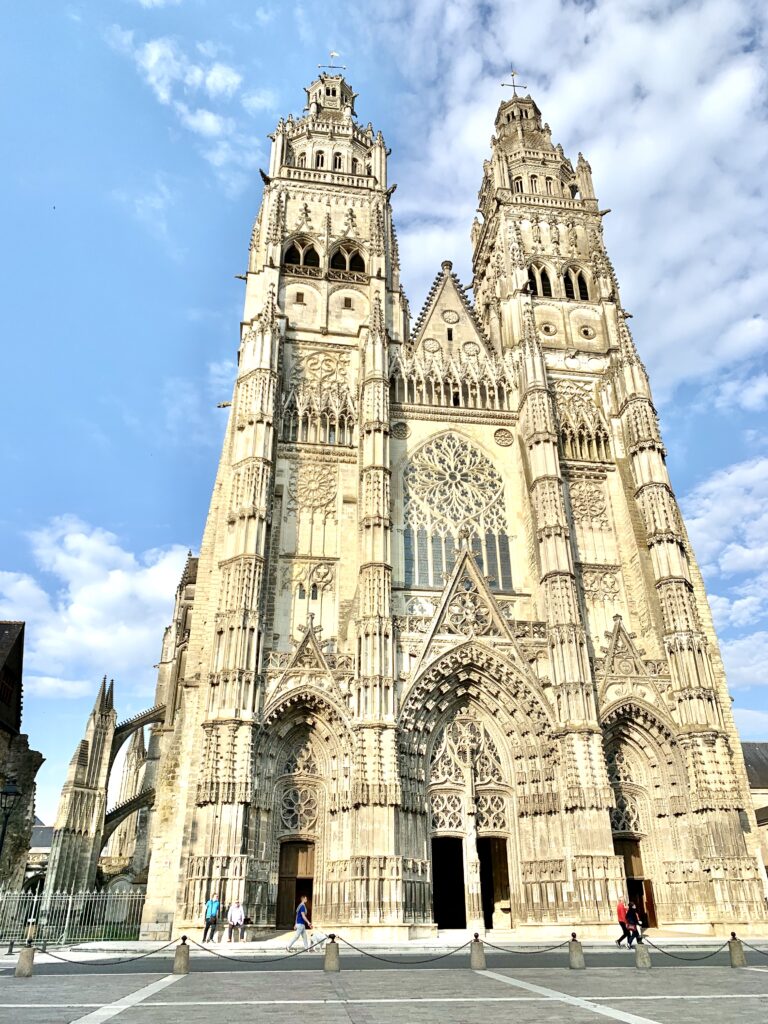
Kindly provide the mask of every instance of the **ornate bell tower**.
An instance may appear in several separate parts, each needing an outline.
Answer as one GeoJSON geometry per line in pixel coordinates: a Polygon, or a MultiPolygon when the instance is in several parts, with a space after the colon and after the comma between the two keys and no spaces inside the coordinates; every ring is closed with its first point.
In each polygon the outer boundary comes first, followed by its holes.
{"type": "Polygon", "coordinates": [[[623,858],[631,895],[651,905],[663,903],[666,917],[702,915],[699,901],[709,907],[759,903],[760,873],[749,815],[745,770],[706,594],[671,485],[648,378],[632,341],[614,270],[604,248],[601,221],[589,164],[580,153],[575,169],[551,134],[531,96],[517,96],[500,106],[479,197],[481,215],[472,228],[474,289],[481,321],[503,351],[512,351],[520,373],[520,439],[526,453],[526,475],[534,522],[536,559],[548,627],[552,692],[560,725],[565,784],[563,805],[576,825],[576,847],[605,842],[603,808],[611,808],[613,847],[623,858]],[[668,823],[668,839],[651,838],[653,816],[668,823]],[[601,744],[607,757],[608,781],[602,768],[601,744]]]}
{"type": "MultiPolygon", "coordinates": [[[[388,346],[404,337],[408,309],[400,288],[398,257],[387,183],[387,151],[381,134],[355,120],[355,95],[341,74],[322,74],[306,88],[305,116],[280,120],[274,133],[262,204],[251,233],[237,374],[228,426],[201,551],[179,725],[172,740],[156,810],[169,824],[158,831],[150,869],[148,917],[159,912],[169,873],[178,878],[184,919],[193,919],[210,890],[244,901],[254,919],[270,923],[294,902],[290,857],[315,864],[314,876],[305,878],[317,909],[327,916],[331,902],[344,903],[351,883],[351,855],[373,847],[364,826],[354,824],[385,789],[378,774],[393,719],[389,471],[388,346]],[[352,780],[350,765],[357,757],[366,768],[352,780]]],[[[360,886],[367,885],[366,857],[357,861],[360,886]]]]}

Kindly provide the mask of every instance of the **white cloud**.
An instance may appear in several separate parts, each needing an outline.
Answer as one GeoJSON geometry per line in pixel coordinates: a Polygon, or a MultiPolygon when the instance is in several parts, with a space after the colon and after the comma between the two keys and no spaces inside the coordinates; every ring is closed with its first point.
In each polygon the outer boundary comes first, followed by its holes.
{"type": "Polygon", "coordinates": [[[742,740],[752,740],[765,741],[768,736],[768,713],[764,711],[735,707],[733,711],[737,727],[742,740]]]}
{"type": "MultiPolygon", "coordinates": [[[[261,142],[238,130],[237,120],[232,115],[213,108],[217,103],[231,101],[241,89],[243,77],[236,69],[217,58],[225,48],[209,39],[195,45],[201,60],[192,60],[174,39],[162,36],[137,45],[134,33],[114,24],[107,30],[106,39],[113,49],[132,58],[143,80],[149,85],[158,101],[173,110],[184,128],[208,143],[215,139],[215,144],[202,149],[202,155],[213,168],[226,193],[235,198],[252,180],[252,171],[257,167],[263,152],[261,142]],[[211,105],[201,106],[189,101],[191,97],[204,92],[211,105]]],[[[243,108],[250,113],[274,105],[274,96],[268,89],[249,92],[242,100],[243,108]]]]}
{"type": "Polygon", "coordinates": [[[182,2],[182,0],[137,0],[140,6],[146,9],[159,8],[169,6],[179,6],[182,2]]]}
{"type": "Polygon", "coordinates": [[[152,695],[156,660],[187,550],[177,545],[136,554],[126,549],[115,534],[70,516],[59,516],[28,535],[40,574],[0,572],[0,618],[25,619],[25,686],[31,694],[54,697],[78,697],[94,693],[103,674],[114,677],[124,698],[152,695]]]}
{"type": "Polygon", "coordinates": [[[768,457],[761,457],[734,464],[716,472],[697,486],[682,502],[688,528],[695,549],[702,562],[714,574],[753,570],[768,565],[768,457]],[[745,550],[751,553],[745,557],[745,550]]]}
{"type": "Polygon", "coordinates": [[[197,108],[192,110],[183,103],[177,103],[176,108],[183,125],[195,133],[208,138],[216,137],[228,134],[232,129],[233,123],[230,119],[205,108],[197,108]]]}
{"type": "Polygon", "coordinates": [[[242,76],[231,67],[217,62],[205,74],[205,89],[211,97],[225,96],[230,97],[237,91],[242,81],[242,76]]]}
{"type": "Polygon", "coordinates": [[[526,72],[523,79],[571,158],[581,149],[590,160],[601,205],[615,211],[605,222],[607,244],[623,287],[623,300],[635,315],[637,342],[652,374],[657,399],[667,400],[680,382],[710,376],[768,351],[768,335],[759,312],[768,306],[768,234],[764,233],[765,185],[755,169],[765,165],[768,149],[764,96],[768,71],[753,41],[765,31],[767,9],[751,0],[734,0],[724,21],[722,0],[671,4],[666,0],[618,4],[605,0],[583,3],[541,0],[532,19],[523,0],[489,0],[483,4],[392,1],[378,12],[374,30],[351,2],[343,13],[356,32],[358,51],[385,60],[396,57],[405,87],[390,99],[399,120],[393,168],[399,187],[394,208],[403,252],[403,275],[413,307],[418,309],[442,258],[456,254],[456,270],[465,281],[470,275],[468,235],[497,104],[510,93],[499,86],[512,61],[526,72]],[[425,224],[445,243],[441,253],[419,244],[425,224]]]}
{"type": "Polygon", "coordinates": [[[277,106],[277,96],[273,90],[264,88],[249,93],[243,96],[241,100],[243,108],[249,113],[253,115],[263,111],[274,111],[277,106]]]}
{"type": "Polygon", "coordinates": [[[732,689],[763,687],[768,686],[768,631],[761,630],[742,637],[722,642],[721,647],[729,684],[732,689]]]}

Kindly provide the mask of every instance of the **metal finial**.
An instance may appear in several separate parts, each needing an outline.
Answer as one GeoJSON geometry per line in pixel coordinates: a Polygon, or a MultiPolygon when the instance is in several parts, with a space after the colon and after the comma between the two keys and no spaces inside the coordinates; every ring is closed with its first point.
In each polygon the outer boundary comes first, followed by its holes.
{"type": "Polygon", "coordinates": [[[515,82],[515,80],[519,73],[512,68],[510,74],[512,80],[511,83],[501,82],[502,87],[509,87],[513,89],[513,95],[517,95],[516,88],[527,89],[529,86],[515,82]]]}

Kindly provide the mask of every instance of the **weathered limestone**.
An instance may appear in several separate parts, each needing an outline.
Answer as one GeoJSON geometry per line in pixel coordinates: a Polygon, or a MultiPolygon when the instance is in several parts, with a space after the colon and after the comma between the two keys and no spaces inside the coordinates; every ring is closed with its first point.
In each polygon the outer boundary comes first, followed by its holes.
{"type": "MultiPolygon", "coordinates": [[[[515,96],[500,105],[472,231],[474,304],[446,260],[413,327],[401,285],[384,138],[355,121],[355,95],[340,75],[323,75],[308,87],[305,115],[278,122],[249,250],[237,367],[228,425],[198,560],[189,561],[164,646],[141,794],[152,788],[144,935],[170,937],[173,928],[199,926],[206,897],[241,901],[255,928],[291,929],[299,896],[311,897],[311,918],[352,938],[429,936],[439,927],[558,934],[576,924],[582,937],[612,931],[617,897],[627,894],[653,922],[701,927],[765,920],[765,877],[728,695],[705,594],[670,482],[648,379],[627,327],[587,160],[570,163],[530,97],[515,96]]],[[[88,865],[113,820],[98,800],[104,786],[95,736],[128,737],[99,704],[89,725],[88,746],[64,790],[93,804],[87,830],[67,839],[68,810],[58,829],[88,865]]]]}

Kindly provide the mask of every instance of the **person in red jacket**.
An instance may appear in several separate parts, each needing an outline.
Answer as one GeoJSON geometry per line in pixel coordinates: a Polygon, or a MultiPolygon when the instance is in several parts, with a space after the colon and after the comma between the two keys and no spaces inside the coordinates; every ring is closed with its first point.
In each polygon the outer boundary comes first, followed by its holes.
{"type": "Polygon", "coordinates": [[[623,940],[627,938],[628,948],[630,945],[630,932],[627,926],[627,906],[622,896],[619,900],[617,906],[617,919],[622,931],[621,937],[616,940],[616,945],[621,948],[623,940]]]}

